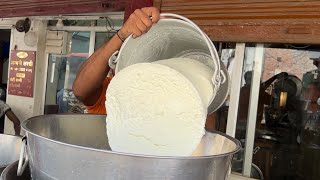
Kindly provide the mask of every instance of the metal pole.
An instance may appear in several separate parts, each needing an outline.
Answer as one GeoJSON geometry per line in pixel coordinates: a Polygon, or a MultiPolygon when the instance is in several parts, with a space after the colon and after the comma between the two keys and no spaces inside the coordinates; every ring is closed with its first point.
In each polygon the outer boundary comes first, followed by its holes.
{"type": "Polygon", "coordinates": [[[254,142],[256,125],[256,121],[258,106],[259,95],[260,87],[260,83],[263,65],[264,55],[264,45],[262,44],[257,44],[255,50],[254,67],[253,71],[253,75],[251,85],[250,98],[249,105],[249,109],[247,123],[246,135],[245,150],[243,169],[243,175],[250,177],[251,173],[252,160],[253,154],[254,142]]]}
{"type": "Polygon", "coordinates": [[[239,100],[242,76],[243,65],[245,48],[245,43],[237,43],[236,46],[235,52],[234,63],[232,73],[231,83],[230,102],[231,102],[229,108],[228,114],[228,118],[226,132],[229,135],[233,137],[235,136],[237,119],[238,113],[239,100]]]}
{"type": "Polygon", "coordinates": [[[70,67],[69,58],[66,58],[66,69],[65,76],[64,89],[70,89],[72,88],[68,86],[69,84],[70,69],[70,67]]]}
{"type": "MultiPolygon", "coordinates": [[[[94,53],[95,43],[96,36],[96,32],[92,29],[90,32],[90,36],[89,49],[89,56],[90,56],[94,53]]],[[[95,26],[94,22],[92,22],[91,26],[93,27],[95,26]]]]}
{"type": "MultiPolygon", "coordinates": [[[[89,26],[91,27],[81,26],[63,26],[63,27],[59,29],[55,26],[49,26],[48,25],[47,30],[58,31],[58,30],[61,31],[68,31],[85,32],[91,31],[100,32],[107,32],[109,31],[106,26],[95,26],[93,27],[89,26]]],[[[114,26],[114,29],[119,29],[123,26],[114,26]]],[[[116,30],[111,31],[114,32],[116,32],[116,30]]]]}

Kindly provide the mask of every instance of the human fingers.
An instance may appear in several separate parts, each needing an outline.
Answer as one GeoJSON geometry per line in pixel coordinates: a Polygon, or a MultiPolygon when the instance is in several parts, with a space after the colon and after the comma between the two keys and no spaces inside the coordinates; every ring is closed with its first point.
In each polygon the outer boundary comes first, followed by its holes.
{"type": "Polygon", "coordinates": [[[145,7],[147,8],[142,8],[141,10],[150,17],[151,17],[152,21],[151,19],[152,23],[157,23],[159,21],[160,17],[160,13],[158,9],[154,7],[145,7]]]}

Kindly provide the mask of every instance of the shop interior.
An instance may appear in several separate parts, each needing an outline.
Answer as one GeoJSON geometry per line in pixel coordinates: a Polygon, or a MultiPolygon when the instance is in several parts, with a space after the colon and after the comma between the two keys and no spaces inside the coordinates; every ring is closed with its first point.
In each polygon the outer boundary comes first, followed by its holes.
{"type": "MultiPolygon", "coordinates": [[[[318,62],[320,62],[320,47],[315,45],[285,44],[264,44],[263,64],[261,76],[260,92],[258,102],[253,158],[251,173],[252,178],[271,180],[294,179],[316,179],[320,173],[316,169],[319,159],[319,123],[318,108],[320,104],[319,99],[319,75],[318,62]]],[[[76,74],[81,65],[88,58],[90,36],[90,32],[69,32],[70,37],[71,51],[70,55],[60,55],[50,54],[48,69],[46,104],[45,113],[86,113],[85,108],[74,96],[72,92],[72,84],[76,74]]],[[[245,48],[244,63],[243,67],[236,133],[236,138],[242,142],[243,149],[233,158],[233,172],[242,173],[244,157],[247,121],[250,101],[251,82],[254,66],[255,44],[247,43],[245,48]]],[[[215,113],[208,116],[205,128],[226,133],[229,104],[229,98],[215,113]]],[[[231,75],[234,69],[235,43],[223,43],[217,42],[216,46],[222,62],[231,75]]],[[[95,48],[101,45],[100,39],[107,39],[113,35],[97,34],[103,38],[96,38],[95,48]]]]}
{"type": "MultiPolygon", "coordinates": [[[[320,150],[319,145],[320,141],[319,134],[319,108],[320,104],[319,97],[319,74],[320,50],[319,46],[313,45],[271,44],[264,44],[263,64],[260,82],[260,90],[259,94],[256,121],[254,143],[253,158],[251,170],[251,174],[252,178],[271,180],[294,179],[317,179],[319,176],[318,164],[319,166],[320,150]]],[[[236,128],[236,138],[241,141],[243,147],[245,147],[246,129],[249,109],[251,85],[253,67],[254,47],[250,44],[246,44],[245,51],[244,63],[239,102],[238,116],[236,128]]],[[[225,104],[218,111],[211,115],[206,128],[226,132],[226,127],[229,105],[228,99],[225,104]]],[[[221,59],[231,74],[234,69],[235,44],[229,43],[224,43],[220,45],[221,59]]],[[[243,170],[244,155],[245,149],[242,149],[235,157],[233,161],[233,171],[241,173],[243,170]]]]}
{"type": "MultiPolygon", "coordinates": [[[[260,81],[260,91],[258,100],[253,157],[251,172],[252,178],[271,180],[292,179],[314,179],[320,174],[316,169],[319,157],[319,137],[317,133],[319,131],[318,108],[320,104],[318,90],[319,77],[318,63],[320,59],[320,47],[316,45],[286,44],[263,44],[263,63],[260,81]]],[[[81,65],[89,57],[90,41],[90,32],[76,31],[68,31],[69,54],[65,55],[50,54],[48,60],[47,88],[46,97],[45,114],[60,113],[86,113],[86,109],[75,97],[72,92],[72,84],[81,65]]],[[[251,84],[254,67],[256,44],[252,43],[246,43],[245,48],[242,72],[241,88],[236,128],[236,138],[242,142],[243,149],[236,155],[233,161],[233,171],[242,174],[244,157],[247,121],[250,103],[256,99],[250,98],[251,84]]],[[[207,117],[206,129],[226,133],[230,96],[220,109],[207,117]]],[[[236,48],[236,43],[227,43],[215,42],[220,58],[230,75],[236,69],[234,60],[236,48]]],[[[111,31],[107,33],[95,32],[95,49],[115,33],[111,31]]],[[[77,25],[85,24],[85,21],[79,21],[77,25]]],[[[49,26],[56,23],[49,21],[49,26]]],[[[68,27],[68,22],[63,23],[68,27]]],[[[104,25],[108,25],[108,20],[104,25]]]]}
{"type": "MultiPolygon", "coordinates": [[[[280,40],[270,39],[276,43],[265,43],[261,38],[254,44],[257,39],[253,39],[250,43],[233,43],[233,36],[226,36],[217,30],[220,26],[205,27],[206,21],[200,18],[199,22],[211,37],[218,33],[217,37],[223,37],[231,41],[227,42],[214,41],[220,60],[231,76],[231,88],[224,91],[228,92],[227,99],[218,110],[207,117],[206,126],[207,131],[217,131],[228,134],[228,122],[230,125],[232,113],[236,111],[235,137],[242,143],[242,148],[234,157],[232,163],[232,172],[236,174],[245,174],[249,162],[250,177],[255,179],[274,180],[318,180],[320,175],[319,165],[320,159],[320,70],[320,46],[316,44],[314,39],[300,40],[302,34],[296,39],[289,39],[298,43],[278,43],[280,40]],[[230,100],[235,93],[232,84],[238,83],[232,78],[235,73],[239,74],[240,86],[236,107],[230,100]],[[243,54],[241,68],[236,55],[241,51],[238,44],[242,44],[243,54]],[[254,139],[252,151],[248,147],[248,137],[254,139]],[[257,56],[262,67],[257,68],[257,56]],[[300,44],[301,41],[314,42],[309,44],[300,44]],[[246,159],[252,155],[252,161],[246,159]],[[258,93],[251,93],[258,88],[258,93]],[[249,124],[249,118],[254,124],[249,124]]],[[[56,33],[61,32],[65,35],[64,44],[64,53],[55,53],[51,52],[47,54],[45,94],[43,115],[68,113],[79,114],[87,113],[85,106],[76,98],[72,91],[72,85],[81,66],[93,52],[112,37],[123,24],[123,19],[101,18],[93,20],[85,20],[84,16],[79,16],[72,20],[57,20],[47,19],[47,30],[56,33]]],[[[11,30],[0,29],[0,99],[5,101],[7,92],[9,54],[11,30]]],[[[243,38],[251,39],[253,33],[249,33],[244,29],[243,38]]],[[[3,133],[4,116],[0,121],[0,133],[3,133]]],[[[163,12],[168,8],[169,13],[172,6],[162,6],[163,12]]],[[[237,30],[228,29],[234,33],[238,34],[237,30]]],[[[172,12],[183,13],[186,11],[176,11],[172,12]]],[[[249,17],[253,16],[249,12],[249,17]]],[[[215,19],[211,22],[219,21],[215,19]]],[[[113,75],[111,71],[109,76],[113,75]]]]}

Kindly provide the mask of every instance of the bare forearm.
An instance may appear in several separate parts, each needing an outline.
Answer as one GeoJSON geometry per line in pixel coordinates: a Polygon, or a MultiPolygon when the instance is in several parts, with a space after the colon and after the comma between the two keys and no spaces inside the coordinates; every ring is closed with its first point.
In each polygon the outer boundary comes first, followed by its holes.
{"type": "Polygon", "coordinates": [[[15,124],[20,124],[20,121],[14,113],[10,110],[6,113],[6,114],[9,119],[15,124]]]}
{"type": "Polygon", "coordinates": [[[21,128],[20,125],[20,121],[16,115],[14,114],[12,110],[8,110],[10,111],[6,112],[6,114],[10,121],[11,120],[13,122],[15,133],[15,135],[20,135],[21,128]]]}
{"type": "Polygon", "coordinates": [[[73,85],[73,91],[76,96],[86,105],[90,105],[96,101],[100,94],[102,84],[110,68],[109,69],[108,61],[112,54],[120,48],[122,41],[118,37],[114,36],[111,40],[106,43],[95,52],[81,67],[79,71],[75,81],[73,85]]]}

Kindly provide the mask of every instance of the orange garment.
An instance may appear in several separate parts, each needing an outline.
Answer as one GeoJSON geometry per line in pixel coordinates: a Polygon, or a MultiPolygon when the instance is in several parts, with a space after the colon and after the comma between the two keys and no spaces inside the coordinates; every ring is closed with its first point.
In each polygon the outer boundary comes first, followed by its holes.
{"type": "Polygon", "coordinates": [[[86,106],[86,107],[88,111],[88,113],[93,114],[107,114],[105,106],[106,96],[106,91],[109,84],[111,80],[111,77],[107,77],[104,81],[102,85],[103,86],[102,89],[101,93],[99,98],[95,104],[91,106],[86,106]]]}

